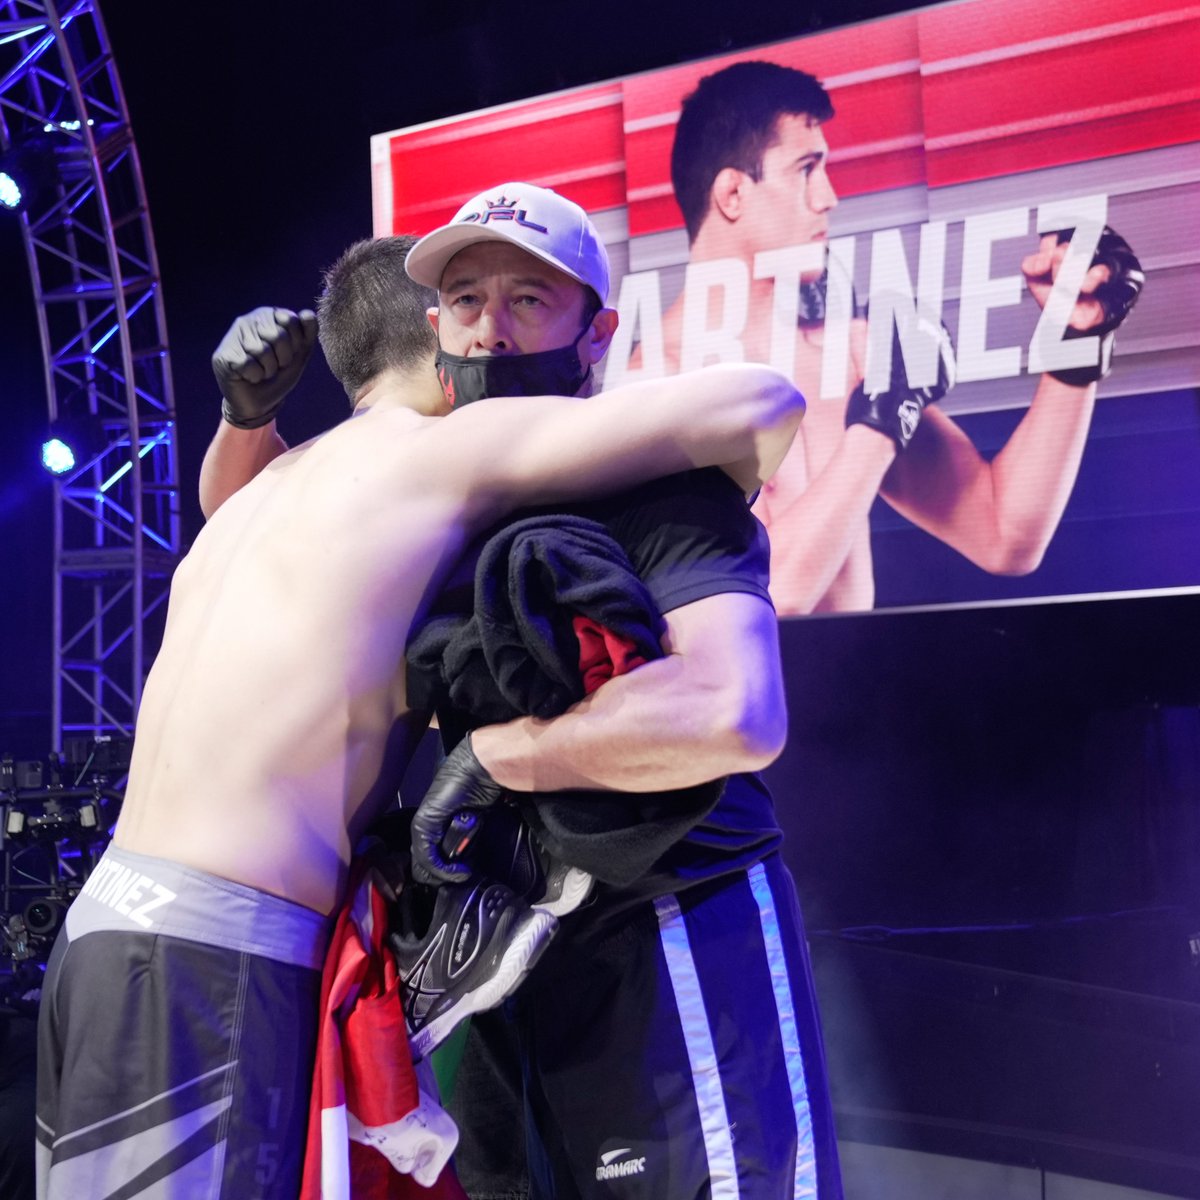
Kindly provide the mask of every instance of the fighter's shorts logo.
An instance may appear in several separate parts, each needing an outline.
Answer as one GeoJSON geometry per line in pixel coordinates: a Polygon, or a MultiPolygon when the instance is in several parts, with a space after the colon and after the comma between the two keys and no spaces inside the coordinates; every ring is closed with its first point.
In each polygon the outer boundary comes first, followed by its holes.
{"type": "Polygon", "coordinates": [[[486,211],[470,213],[461,218],[463,223],[477,222],[482,225],[498,221],[514,221],[519,225],[544,234],[549,232],[547,228],[528,219],[526,209],[517,209],[518,199],[510,200],[502,196],[495,201],[485,200],[487,206],[486,211]]]}
{"type": "Polygon", "coordinates": [[[174,900],[176,893],[136,870],[104,858],[90,876],[82,890],[83,894],[127,917],[143,928],[153,928],[157,918],[151,920],[150,913],[174,900]]]}

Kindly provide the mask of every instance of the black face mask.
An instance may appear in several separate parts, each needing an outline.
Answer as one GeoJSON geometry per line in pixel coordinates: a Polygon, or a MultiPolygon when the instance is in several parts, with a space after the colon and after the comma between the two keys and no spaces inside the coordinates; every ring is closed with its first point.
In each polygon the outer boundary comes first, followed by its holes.
{"type": "Polygon", "coordinates": [[[582,366],[577,350],[578,342],[591,326],[590,319],[572,343],[556,349],[528,354],[470,357],[449,354],[439,347],[435,360],[438,377],[448,402],[455,408],[486,398],[548,395],[575,396],[591,376],[591,366],[582,366]]]}

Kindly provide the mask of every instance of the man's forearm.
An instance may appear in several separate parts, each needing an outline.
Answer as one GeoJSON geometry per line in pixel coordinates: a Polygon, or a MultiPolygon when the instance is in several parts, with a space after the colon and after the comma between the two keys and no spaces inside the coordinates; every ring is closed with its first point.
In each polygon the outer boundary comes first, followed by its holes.
{"type": "Polygon", "coordinates": [[[548,720],[527,717],[479,729],[471,735],[476,756],[497,782],[510,790],[550,792],[577,789],[604,789],[645,792],[688,787],[735,772],[758,769],[772,761],[778,750],[769,736],[760,736],[751,725],[723,719],[717,708],[721,701],[703,690],[689,689],[681,657],[670,655],[610,681],[561,716],[548,720]]]}
{"type": "Polygon", "coordinates": [[[667,642],[674,652],[612,679],[567,712],[549,721],[526,718],[478,730],[471,736],[478,758],[502,785],[520,791],[552,791],[579,788],[605,788],[637,792],[687,787],[736,772],[761,769],[776,758],[786,740],[787,724],[775,615],[769,604],[755,596],[729,592],[694,602],[669,612],[667,642]]]}
{"type": "Polygon", "coordinates": [[[255,429],[239,429],[222,420],[206,451],[200,470],[199,497],[202,512],[207,520],[233,494],[252,479],[265,467],[289,448],[277,431],[274,421],[255,429]]]}
{"type": "Polygon", "coordinates": [[[1077,478],[1095,404],[1096,385],[1072,386],[1044,374],[1039,380],[1031,406],[1001,452],[992,460],[991,467],[1003,566],[1011,573],[1028,572],[1039,564],[1057,528],[1077,478]]]}

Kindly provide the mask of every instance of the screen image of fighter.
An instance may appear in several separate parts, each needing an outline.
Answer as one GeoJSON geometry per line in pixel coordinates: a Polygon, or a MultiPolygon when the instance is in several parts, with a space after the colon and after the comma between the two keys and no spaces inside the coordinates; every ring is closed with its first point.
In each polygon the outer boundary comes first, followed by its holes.
{"type": "Polygon", "coordinates": [[[1164,0],[1059,12],[1035,37],[1018,3],[979,0],[900,15],[387,134],[374,139],[377,229],[438,214],[435,168],[452,158],[466,177],[489,169],[489,139],[504,129],[506,156],[536,183],[568,180],[601,229],[613,260],[618,327],[601,375],[605,387],[718,361],[764,361],[789,374],[809,399],[809,416],[789,458],[754,506],[771,535],[773,599],[780,615],[1196,586],[1200,560],[1177,536],[1178,513],[1197,511],[1193,391],[1200,382],[1195,222],[1195,128],[1183,97],[1200,37],[1192,10],[1164,0]],[[1103,105],[1076,85],[1083,76],[1107,81],[1103,105]]]}

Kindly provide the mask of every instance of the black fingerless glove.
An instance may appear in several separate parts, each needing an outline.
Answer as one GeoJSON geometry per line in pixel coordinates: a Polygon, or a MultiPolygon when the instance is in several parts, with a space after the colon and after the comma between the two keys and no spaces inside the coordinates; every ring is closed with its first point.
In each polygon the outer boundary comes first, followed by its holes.
{"type": "MultiPolygon", "coordinates": [[[[1094,365],[1047,372],[1055,379],[1073,386],[1086,386],[1105,377],[1110,372],[1116,332],[1137,301],[1145,281],[1144,271],[1128,243],[1110,227],[1105,225],[1090,266],[1104,265],[1109,269],[1110,278],[1097,287],[1092,296],[1101,304],[1104,315],[1101,324],[1087,329],[1066,328],[1063,340],[1099,336],[1098,361],[1094,365]]],[[[1070,242],[1073,230],[1057,232],[1058,243],[1070,242]]]]}
{"type": "Polygon", "coordinates": [[[909,384],[898,332],[894,327],[890,377],[887,388],[876,392],[867,392],[865,380],[853,391],[847,403],[844,426],[862,424],[890,436],[901,450],[907,447],[915,433],[925,406],[940,401],[953,385],[955,369],[953,351],[948,330],[942,324],[936,327],[922,321],[919,327],[938,339],[938,372],[936,381],[929,386],[915,387],[909,384]]]}

